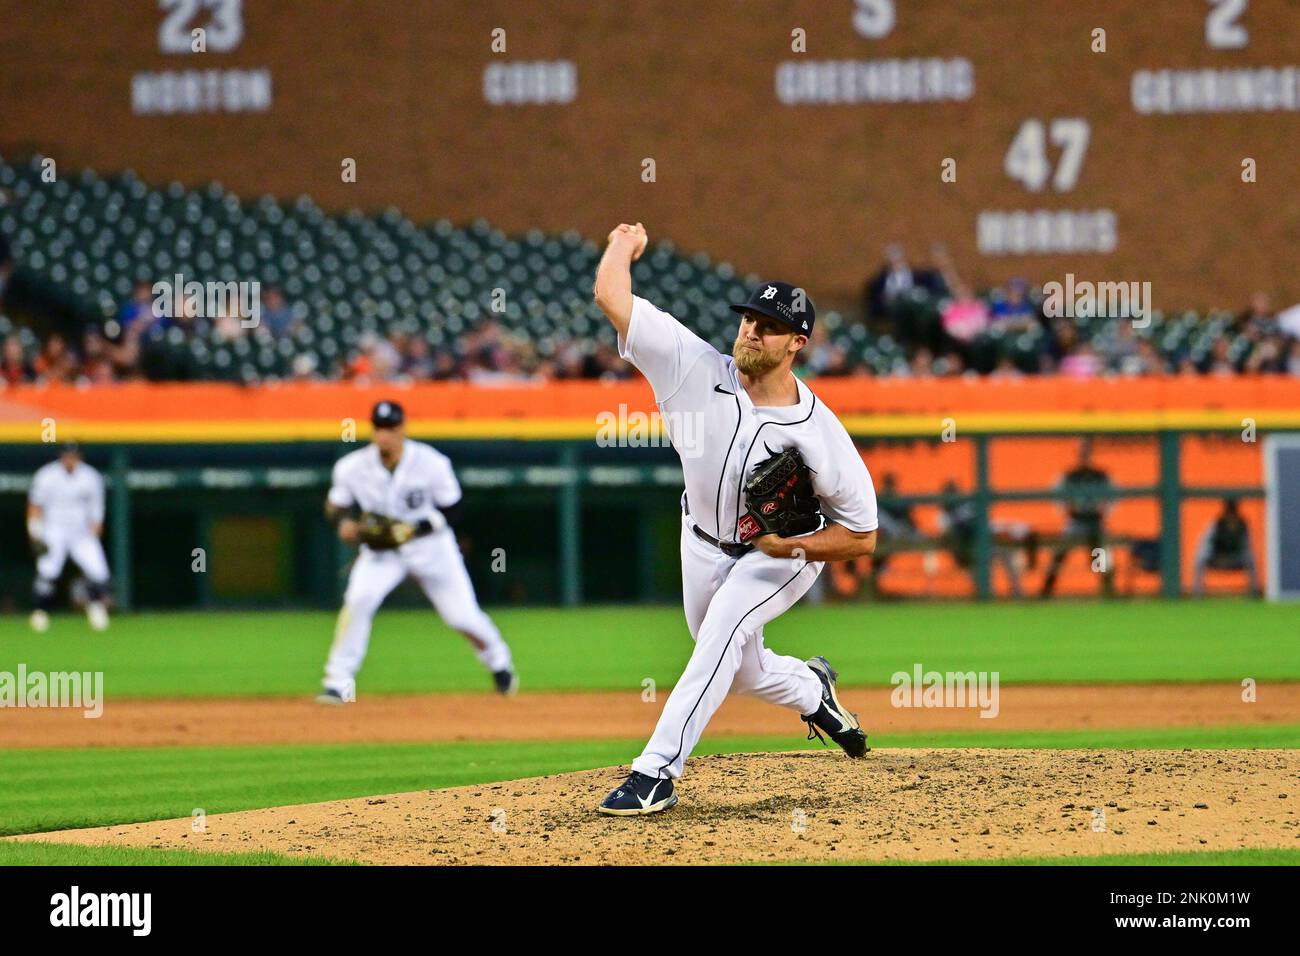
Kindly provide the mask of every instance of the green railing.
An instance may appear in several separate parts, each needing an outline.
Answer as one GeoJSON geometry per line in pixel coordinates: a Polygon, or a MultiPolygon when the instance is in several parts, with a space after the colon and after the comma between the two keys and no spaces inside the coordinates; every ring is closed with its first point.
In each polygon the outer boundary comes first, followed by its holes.
{"type": "MultiPolygon", "coordinates": [[[[555,560],[559,573],[559,601],[574,606],[584,600],[583,533],[583,502],[594,489],[680,489],[682,482],[680,467],[668,451],[656,464],[595,464],[581,460],[589,442],[555,442],[550,463],[506,464],[461,463],[457,473],[469,493],[479,490],[543,489],[555,494],[555,560]]],[[[131,447],[118,445],[111,450],[107,474],[113,567],[131,567],[133,550],[131,538],[133,505],[136,495],[179,494],[191,490],[218,491],[325,491],[331,471],[328,465],[287,466],[133,467],[131,447]]],[[[1106,500],[1149,498],[1159,501],[1161,594],[1172,598],[1182,594],[1181,503],[1187,499],[1231,496],[1249,498],[1265,494],[1261,486],[1183,486],[1180,469],[1182,437],[1213,432],[1166,431],[1155,433],[1124,433],[1127,438],[1155,438],[1158,457],[1158,480],[1152,485],[1112,487],[1096,496],[1106,500]]],[[[963,493],[976,507],[977,527],[972,569],[975,592],[981,600],[993,597],[991,574],[995,546],[989,518],[992,508],[999,503],[1077,500],[1080,492],[1054,489],[999,491],[990,483],[990,449],[1000,438],[1085,437],[1079,432],[992,432],[966,435],[960,440],[974,443],[972,486],[963,493]]],[[[662,496],[641,505],[636,551],[640,565],[636,572],[642,599],[653,599],[653,550],[648,529],[650,509],[663,509],[662,496]]],[[[0,499],[25,493],[30,477],[26,472],[0,471],[0,499]]],[[[902,505],[936,505],[951,501],[950,495],[897,495],[893,500],[902,505]]],[[[114,576],[118,605],[129,608],[134,604],[129,573],[114,576]]],[[[877,441],[939,441],[932,435],[871,439],[877,441]]],[[[338,455],[336,446],[322,446],[320,454],[328,460],[338,455]]]]}

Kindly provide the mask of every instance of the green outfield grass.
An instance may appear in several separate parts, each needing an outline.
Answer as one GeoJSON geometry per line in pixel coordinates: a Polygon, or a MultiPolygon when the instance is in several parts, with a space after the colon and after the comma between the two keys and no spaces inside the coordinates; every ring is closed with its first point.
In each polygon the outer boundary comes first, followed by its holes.
{"type": "MultiPolygon", "coordinates": [[[[839,669],[844,685],[887,685],[892,674],[921,663],[926,669],[999,671],[1003,683],[1255,680],[1300,680],[1293,607],[1228,599],[1170,602],[927,603],[796,608],[767,629],[766,643],[777,652],[802,656],[825,653],[839,669]]],[[[0,617],[0,670],[103,670],[108,698],[307,694],[317,685],[332,633],[334,615],[321,612],[210,613],[122,615],[106,635],[93,635],[80,617],[57,616],[48,635],[33,635],[19,616],[0,617]]],[[[647,676],[666,686],[676,680],[691,648],[679,608],[631,606],[571,609],[501,609],[493,614],[514,650],[525,690],[613,689],[635,687],[647,676]]],[[[361,694],[488,689],[486,677],[460,637],[447,629],[431,611],[381,611],[360,685],[361,694]]]]}
{"type": "MultiPolygon", "coordinates": [[[[603,741],[465,742],[430,744],[375,744],[9,751],[4,757],[4,787],[0,789],[0,836],[188,816],[198,807],[210,814],[265,807],[476,784],[609,766],[624,766],[641,750],[644,740],[603,741]]],[[[1300,746],[1300,726],[1266,726],[1214,729],[1195,728],[1130,731],[1094,731],[872,736],[876,747],[927,747],[1142,748],[1161,749],[1250,747],[1279,748],[1300,746]]],[[[815,749],[820,745],[803,740],[799,730],[788,736],[706,738],[697,750],[698,754],[815,749]]]]}
{"type": "Polygon", "coordinates": [[[356,865],[349,861],[332,860],[316,857],[296,857],[268,852],[240,853],[221,853],[111,846],[96,847],[37,842],[26,843],[0,842],[0,866],[231,866],[356,865]]]}
{"type": "MultiPolygon", "coordinates": [[[[125,847],[94,847],[41,843],[0,843],[0,866],[236,866],[349,865],[354,861],[328,860],[315,857],[295,857],[267,852],[236,854],[125,847]]],[[[1282,849],[1238,849],[1240,850],[1041,858],[911,862],[834,861],[829,864],[840,866],[901,865],[975,866],[984,865],[1049,866],[1300,866],[1300,850],[1282,849]]],[[[757,865],[824,865],[826,861],[793,861],[778,863],[761,863],[757,865]]]]}

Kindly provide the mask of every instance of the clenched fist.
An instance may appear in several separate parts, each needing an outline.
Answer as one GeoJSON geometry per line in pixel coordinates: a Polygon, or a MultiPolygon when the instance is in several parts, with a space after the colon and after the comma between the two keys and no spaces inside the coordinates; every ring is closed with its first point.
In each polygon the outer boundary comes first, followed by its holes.
{"type": "Polygon", "coordinates": [[[643,225],[639,222],[634,225],[621,224],[609,233],[608,241],[610,245],[626,246],[630,251],[631,261],[636,262],[643,253],[648,243],[648,235],[643,225]]]}

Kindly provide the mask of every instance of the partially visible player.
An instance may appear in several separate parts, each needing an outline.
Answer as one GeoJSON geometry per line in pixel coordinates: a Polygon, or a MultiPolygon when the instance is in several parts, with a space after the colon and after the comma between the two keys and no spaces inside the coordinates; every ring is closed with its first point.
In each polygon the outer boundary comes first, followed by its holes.
{"type": "MultiPolygon", "coordinates": [[[[1108,473],[1093,463],[1093,446],[1090,437],[1080,441],[1078,463],[1062,477],[1057,488],[1066,495],[1063,502],[1068,518],[1065,530],[1053,551],[1040,596],[1046,598],[1053,593],[1059,572],[1069,551],[1083,547],[1094,559],[1098,551],[1110,551],[1105,528],[1105,518],[1109,507],[1108,494],[1112,487],[1108,473]]],[[[1111,562],[1105,561],[1100,572],[1103,594],[1112,597],[1114,590],[1114,570],[1111,562]]]]}
{"type": "Polygon", "coordinates": [[[519,686],[509,649],[491,619],[480,608],[452,528],[460,510],[462,492],[449,459],[429,445],[406,438],[404,409],[394,401],[379,401],[372,410],[373,443],[341,458],[335,465],[325,510],[344,542],[362,545],[350,575],[318,702],[338,705],[355,699],[355,680],[367,652],[373,618],[384,599],[409,575],[415,578],[444,621],[467,638],[481,663],[491,672],[497,692],[512,695],[519,686]]]}
{"type": "Polygon", "coordinates": [[[105,508],[104,482],[98,471],[84,462],[80,447],[73,441],[63,446],[59,459],[42,467],[35,473],[29,493],[27,509],[27,529],[33,552],[37,555],[34,594],[36,607],[30,618],[31,627],[39,633],[47,630],[57,581],[69,556],[87,579],[86,614],[91,627],[102,632],[110,625],[106,604],[110,574],[101,541],[105,508]]]}

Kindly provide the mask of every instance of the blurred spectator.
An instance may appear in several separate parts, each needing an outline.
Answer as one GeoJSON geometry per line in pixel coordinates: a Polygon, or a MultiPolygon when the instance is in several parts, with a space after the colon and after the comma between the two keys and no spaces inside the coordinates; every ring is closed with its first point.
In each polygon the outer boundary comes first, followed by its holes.
{"type": "Polygon", "coordinates": [[[406,351],[403,357],[400,372],[403,377],[418,381],[432,379],[434,375],[434,360],[427,339],[421,335],[412,335],[408,341],[406,351]]]}
{"type": "Polygon", "coordinates": [[[1021,378],[1025,375],[1016,365],[1013,359],[1008,355],[1002,355],[998,360],[994,369],[990,374],[992,378],[999,378],[1012,379],[1021,378]]]}
{"type": "Polygon", "coordinates": [[[154,309],[153,283],[141,280],[135,284],[132,296],[119,310],[115,320],[117,325],[109,330],[110,337],[115,337],[119,334],[130,334],[138,338],[144,330],[153,325],[161,316],[154,309]]]}
{"type": "Polygon", "coordinates": [[[91,384],[104,384],[112,382],[115,378],[113,364],[110,357],[108,344],[98,330],[90,329],[83,336],[81,351],[82,355],[81,380],[91,384]]]}
{"type": "Polygon", "coordinates": [[[1300,339],[1300,303],[1278,313],[1277,318],[1278,326],[1282,333],[1296,339],[1300,339]]]}
{"type": "Polygon", "coordinates": [[[992,325],[1005,331],[1028,331],[1038,325],[1038,310],[1030,300],[1028,283],[1022,278],[1012,278],[1003,293],[995,297],[990,306],[989,312],[992,325]]]}
{"type": "Polygon", "coordinates": [[[443,381],[463,378],[456,356],[450,351],[443,350],[435,356],[432,378],[436,380],[443,381]]]}
{"type": "Polygon", "coordinates": [[[5,338],[0,353],[0,377],[6,385],[13,385],[33,382],[36,378],[36,370],[33,362],[26,356],[19,336],[14,333],[5,338]]]}
{"type": "Polygon", "coordinates": [[[947,290],[938,271],[928,268],[913,268],[908,262],[900,245],[892,244],[885,249],[885,261],[881,268],[868,282],[864,291],[864,302],[867,318],[906,345],[913,347],[922,346],[937,350],[940,346],[942,333],[936,302],[947,290]]]}
{"type": "Polygon", "coordinates": [[[78,372],[78,365],[75,354],[71,352],[62,334],[56,332],[49,335],[35,363],[37,375],[40,380],[48,382],[71,382],[76,379],[78,372]]]}
{"type": "Polygon", "coordinates": [[[1192,592],[1197,596],[1204,594],[1204,578],[1206,569],[1240,571],[1246,571],[1249,591],[1253,595],[1258,595],[1260,591],[1250,539],[1249,530],[1238,509],[1238,501],[1234,498],[1224,498],[1222,505],[1222,511],[1202,535],[1196,551],[1194,578],[1192,592]]]}
{"type": "Polygon", "coordinates": [[[1271,296],[1265,292],[1256,292],[1251,297],[1248,307],[1237,316],[1234,327],[1237,332],[1256,332],[1269,333],[1277,330],[1277,319],[1272,305],[1271,296]]]}
{"type": "Polygon", "coordinates": [[[1090,378],[1099,375],[1103,369],[1103,362],[1090,342],[1083,342],[1074,347],[1072,351],[1062,357],[1058,370],[1061,375],[1076,378],[1090,378]]]}
{"type": "Polygon", "coordinates": [[[1236,364],[1232,361],[1230,349],[1231,344],[1227,338],[1220,338],[1215,340],[1207,357],[1204,362],[1203,371],[1210,375],[1229,376],[1237,372],[1236,364]]]}
{"type": "Polygon", "coordinates": [[[909,367],[910,376],[918,378],[927,378],[933,376],[933,357],[928,348],[919,348],[913,355],[909,367]]]}
{"type": "Polygon", "coordinates": [[[936,245],[934,251],[935,260],[948,292],[939,305],[943,333],[960,347],[968,346],[989,329],[990,314],[988,305],[974,293],[961,277],[951,257],[943,246],[936,245]]]}
{"type": "Polygon", "coordinates": [[[1248,374],[1273,373],[1285,373],[1287,369],[1287,357],[1288,343],[1284,336],[1274,334],[1261,337],[1253,346],[1242,366],[1242,371],[1248,374]]]}
{"type": "MultiPolygon", "coordinates": [[[[225,343],[230,343],[242,338],[246,331],[237,307],[234,303],[228,303],[226,309],[213,319],[211,325],[213,334],[218,341],[225,343]]],[[[189,325],[181,327],[189,330],[189,325]]]]}
{"type": "Polygon", "coordinates": [[[387,339],[382,338],[373,332],[365,332],[359,342],[359,350],[348,364],[347,377],[362,382],[387,382],[395,378],[400,367],[402,359],[400,351],[387,339]]]}
{"type": "Polygon", "coordinates": [[[298,323],[293,311],[288,305],[281,289],[273,285],[265,288],[262,292],[261,319],[260,325],[277,339],[290,334],[294,331],[298,323]]]}
{"type": "Polygon", "coordinates": [[[630,365],[622,360],[615,349],[611,345],[604,343],[597,343],[588,360],[587,377],[609,381],[624,380],[630,378],[633,371],[630,365]]]}
{"type": "Polygon", "coordinates": [[[896,306],[915,290],[933,297],[942,296],[946,291],[940,272],[930,268],[913,269],[907,259],[901,244],[891,243],[884,251],[884,262],[878,272],[868,281],[865,291],[865,303],[868,316],[876,319],[891,318],[896,306]]]}

